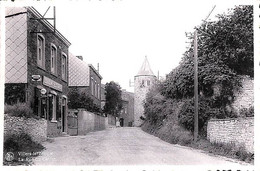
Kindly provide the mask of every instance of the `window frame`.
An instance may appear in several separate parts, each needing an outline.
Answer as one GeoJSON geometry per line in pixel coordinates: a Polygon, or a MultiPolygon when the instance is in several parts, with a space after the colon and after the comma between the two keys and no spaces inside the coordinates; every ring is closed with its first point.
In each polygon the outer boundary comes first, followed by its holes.
{"type": "Polygon", "coordinates": [[[56,46],[54,45],[56,44],[51,43],[50,47],[51,46],[50,50],[51,48],[50,52],[51,50],[50,54],[51,53],[50,57],[51,67],[51,73],[55,75],[57,75],[57,57],[58,51],[57,53],[58,50],[56,46]],[[54,48],[56,53],[55,54],[53,61],[52,63],[52,60],[53,56],[52,55],[52,49],[54,48]],[[52,66],[53,64],[53,68],[52,66]]]}
{"type": "Polygon", "coordinates": [[[44,38],[43,34],[38,33],[36,37],[37,37],[37,46],[36,44],[37,48],[36,47],[37,51],[36,49],[37,52],[37,66],[45,70],[46,69],[45,64],[45,36],[44,38]],[[39,39],[43,40],[42,41],[41,52],[41,59],[38,58],[40,58],[39,47],[40,49],[39,45],[39,41],[40,43],[39,39]]]}
{"type": "Polygon", "coordinates": [[[67,57],[66,53],[62,52],[61,55],[61,74],[62,80],[68,81],[67,80],[67,68],[68,70],[67,63],[67,57]],[[65,59],[64,66],[64,73],[63,70],[63,59],[65,59]]]}

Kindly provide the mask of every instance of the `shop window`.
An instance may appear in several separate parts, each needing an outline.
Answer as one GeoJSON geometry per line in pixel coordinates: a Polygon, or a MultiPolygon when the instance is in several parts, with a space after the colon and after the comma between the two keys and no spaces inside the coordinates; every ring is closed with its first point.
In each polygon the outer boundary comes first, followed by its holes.
{"type": "Polygon", "coordinates": [[[51,44],[51,73],[55,74],[56,76],[57,72],[57,49],[55,45],[53,44],[51,44]]]}
{"type": "Polygon", "coordinates": [[[50,118],[51,122],[55,122],[57,121],[56,117],[57,111],[57,96],[53,94],[52,94],[49,99],[49,120],[50,118]]]}
{"type": "Polygon", "coordinates": [[[42,68],[45,69],[45,39],[43,35],[41,34],[37,34],[37,65],[42,68]]]}

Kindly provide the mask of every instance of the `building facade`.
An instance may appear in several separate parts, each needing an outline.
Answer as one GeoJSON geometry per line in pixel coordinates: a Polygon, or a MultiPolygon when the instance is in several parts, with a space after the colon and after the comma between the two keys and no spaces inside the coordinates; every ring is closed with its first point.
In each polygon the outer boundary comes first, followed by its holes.
{"type": "Polygon", "coordinates": [[[122,95],[123,105],[119,118],[120,116],[120,122],[121,126],[126,127],[132,127],[134,122],[134,93],[130,92],[127,92],[127,91],[123,89],[122,91],[122,95]]]}
{"type": "Polygon", "coordinates": [[[134,126],[140,126],[143,122],[144,121],[140,118],[144,117],[144,104],[146,96],[146,95],[151,87],[155,84],[156,78],[156,77],[153,73],[150,67],[147,57],[145,57],[145,59],[137,75],[135,76],[134,81],[134,126]]]}
{"type": "Polygon", "coordinates": [[[36,115],[47,120],[48,125],[47,136],[57,136],[67,131],[67,104],[68,82],[68,49],[70,45],[70,42],[32,7],[11,7],[6,9],[6,16],[5,20],[6,24],[6,33],[5,76],[5,103],[10,104],[18,102],[25,102],[31,107],[36,115]]]}
{"type": "Polygon", "coordinates": [[[85,92],[93,101],[100,109],[101,107],[101,83],[102,77],[96,69],[91,64],[87,64],[87,63],[83,61],[83,57],[81,56],[76,56],[71,53],[69,55],[69,88],[78,88],[80,92],[85,92]]]}

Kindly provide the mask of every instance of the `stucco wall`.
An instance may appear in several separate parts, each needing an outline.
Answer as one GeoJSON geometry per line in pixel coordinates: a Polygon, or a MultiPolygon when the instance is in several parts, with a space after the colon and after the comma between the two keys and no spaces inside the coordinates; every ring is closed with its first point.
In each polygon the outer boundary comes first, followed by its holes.
{"type": "Polygon", "coordinates": [[[39,120],[32,118],[14,117],[7,114],[5,114],[4,117],[4,135],[6,136],[14,134],[17,135],[23,133],[25,133],[31,136],[32,140],[36,142],[42,142],[46,140],[47,138],[47,121],[44,119],[39,119],[39,120]]]}
{"type": "Polygon", "coordinates": [[[237,119],[217,119],[211,120],[208,122],[207,131],[207,138],[211,141],[209,142],[228,143],[233,143],[237,145],[238,146],[242,146],[249,152],[254,153],[254,118],[241,118],[237,119]]]}
{"type": "Polygon", "coordinates": [[[104,130],[106,128],[107,118],[99,115],[97,115],[91,112],[83,110],[79,110],[78,115],[78,135],[85,135],[90,132],[100,130],[104,130]]]}

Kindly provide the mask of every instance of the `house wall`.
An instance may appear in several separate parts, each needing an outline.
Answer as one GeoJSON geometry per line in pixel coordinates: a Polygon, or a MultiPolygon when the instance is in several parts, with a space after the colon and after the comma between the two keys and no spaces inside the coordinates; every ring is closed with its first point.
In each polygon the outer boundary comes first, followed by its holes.
{"type": "MultiPolygon", "coordinates": [[[[14,17],[9,17],[5,18],[5,29],[6,27],[5,34],[5,68],[5,83],[27,83],[27,28],[27,13],[23,13],[23,14],[12,16],[14,17]]],[[[15,8],[11,7],[7,7],[6,10],[6,16],[7,16],[22,12],[27,12],[26,8],[21,7],[17,7],[15,8]]]]}
{"type": "Polygon", "coordinates": [[[90,81],[89,82],[90,84],[87,90],[87,91],[92,99],[93,99],[94,103],[97,105],[101,108],[101,79],[97,73],[96,74],[96,70],[95,72],[92,67],[89,67],[90,79],[89,77],[90,81]],[[98,95],[92,94],[91,78],[91,76],[94,80],[94,82],[95,80],[98,85],[99,83],[99,91],[98,95]]]}
{"type": "Polygon", "coordinates": [[[10,116],[7,114],[5,114],[4,117],[4,136],[6,137],[14,135],[20,135],[21,133],[25,133],[31,136],[32,140],[39,143],[47,140],[47,121],[44,119],[39,119],[39,120],[32,118],[27,118],[10,116]]]}
{"type": "Polygon", "coordinates": [[[254,153],[254,118],[241,118],[237,119],[213,119],[208,122],[207,129],[207,138],[211,141],[209,142],[227,143],[225,144],[233,143],[238,147],[242,146],[243,147],[249,152],[254,153]]]}
{"type": "MultiPolygon", "coordinates": [[[[56,30],[56,33],[50,32],[52,31],[43,20],[35,20],[30,18],[38,18],[37,13],[31,8],[10,7],[7,11],[12,11],[6,14],[8,15],[20,12],[25,12],[25,13],[6,18],[6,43],[7,47],[6,56],[6,83],[25,83],[25,102],[31,106],[36,114],[38,113],[37,109],[38,107],[37,103],[39,98],[45,99],[46,109],[47,116],[43,117],[48,120],[51,120],[48,108],[50,91],[55,91],[57,94],[57,122],[48,123],[48,135],[52,136],[57,134],[57,132],[61,132],[61,128],[60,124],[62,117],[62,99],[66,99],[68,91],[68,72],[65,79],[62,79],[62,74],[61,63],[62,53],[66,54],[67,58],[67,72],[68,70],[68,50],[69,44],[56,30]],[[41,34],[45,40],[45,68],[42,68],[37,65],[37,34],[41,34]],[[57,73],[55,74],[51,73],[51,42],[57,47],[57,73]],[[32,81],[32,75],[41,75],[41,81],[32,81]],[[42,97],[40,91],[43,88],[47,90],[47,94],[42,97]],[[62,87],[61,89],[55,87],[53,83],[62,87]],[[49,79],[49,85],[43,82],[49,79]],[[40,33],[34,33],[36,32],[42,32],[40,33]]],[[[65,105],[64,127],[66,133],[67,117],[67,99],[65,105]]]]}

